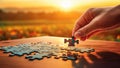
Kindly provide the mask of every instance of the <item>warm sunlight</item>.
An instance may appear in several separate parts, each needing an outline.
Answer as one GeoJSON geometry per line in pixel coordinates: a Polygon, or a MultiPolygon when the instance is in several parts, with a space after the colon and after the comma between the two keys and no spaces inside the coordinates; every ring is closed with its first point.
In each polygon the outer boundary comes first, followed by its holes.
{"type": "Polygon", "coordinates": [[[63,0],[65,1],[62,1],[59,3],[59,7],[63,10],[67,11],[73,8],[73,4],[71,0],[63,0]]]}
{"type": "Polygon", "coordinates": [[[56,7],[57,8],[60,8],[58,9],[57,10],[62,9],[60,10],[67,11],[71,11],[77,9],[77,11],[79,7],[80,11],[83,9],[84,10],[85,10],[91,7],[98,7],[107,6],[111,6],[116,5],[120,3],[120,0],[0,0],[0,8],[38,8],[38,6],[41,10],[42,9],[46,10],[46,7],[48,7],[47,10],[55,9],[56,11],[56,7]]]}

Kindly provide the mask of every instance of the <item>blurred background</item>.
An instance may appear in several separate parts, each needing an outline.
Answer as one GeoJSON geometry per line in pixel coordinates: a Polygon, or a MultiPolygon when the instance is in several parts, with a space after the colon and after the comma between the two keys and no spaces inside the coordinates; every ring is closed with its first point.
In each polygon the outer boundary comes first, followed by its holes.
{"type": "MultiPolygon", "coordinates": [[[[95,7],[93,8],[99,7],[103,7],[114,6],[120,4],[120,0],[0,0],[0,41],[5,40],[16,39],[32,37],[47,36],[54,36],[67,37],[71,37],[71,35],[72,29],[76,20],[80,17],[83,12],[90,8],[95,7]]],[[[110,31],[102,32],[96,34],[89,39],[101,40],[105,40],[120,41],[120,28],[115,29],[110,31]]]]}

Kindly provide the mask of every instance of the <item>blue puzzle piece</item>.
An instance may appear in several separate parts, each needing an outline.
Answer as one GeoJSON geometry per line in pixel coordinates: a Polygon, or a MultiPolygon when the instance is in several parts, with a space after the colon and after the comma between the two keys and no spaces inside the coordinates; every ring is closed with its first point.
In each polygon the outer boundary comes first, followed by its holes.
{"type": "Polygon", "coordinates": [[[95,50],[91,48],[83,48],[69,47],[63,47],[60,45],[51,44],[40,42],[42,43],[34,43],[30,44],[32,43],[21,44],[14,46],[4,46],[0,47],[0,50],[2,50],[7,53],[12,53],[8,55],[11,56],[13,56],[18,55],[16,56],[21,56],[25,54],[27,54],[26,58],[30,60],[39,59],[41,59],[45,57],[49,57],[48,58],[52,56],[56,56],[56,58],[60,58],[58,57],[65,59],[65,60],[68,59],[73,60],[77,58],[73,56],[69,56],[65,55],[67,52],[68,51],[85,52],[94,52],[95,50]],[[27,55],[30,54],[33,52],[36,54],[32,55],[27,55]]]}
{"type": "MultiPolygon", "coordinates": [[[[26,56],[27,59],[31,60],[38,59],[39,60],[44,58],[42,57],[46,56],[43,54],[35,53],[37,54],[35,54],[31,56],[26,56]]],[[[47,56],[47,53],[46,55],[47,56]]]]}
{"type": "Polygon", "coordinates": [[[68,56],[67,59],[70,60],[75,60],[77,59],[73,56],[68,56]]]}
{"type": "Polygon", "coordinates": [[[67,39],[69,40],[65,39],[64,38],[64,43],[67,43],[68,41],[68,46],[75,46],[75,43],[79,44],[79,40],[75,40],[75,38],[76,37],[72,36],[72,39],[67,39]]]}

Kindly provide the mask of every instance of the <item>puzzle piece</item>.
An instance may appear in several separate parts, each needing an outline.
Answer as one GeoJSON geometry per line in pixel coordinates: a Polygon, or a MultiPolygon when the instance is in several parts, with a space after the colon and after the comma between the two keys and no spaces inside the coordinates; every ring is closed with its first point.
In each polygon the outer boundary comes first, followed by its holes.
{"type": "Polygon", "coordinates": [[[77,52],[84,53],[90,53],[96,51],[92,48],[75,48],[76,53],[77,52]]]}
{"type": "Polygon", "coordinates": [[[78,58],[75,56],[74,55],[72,52],[68,51],[67,54],[67,59],[70,60],[76,60],[78,58]]]}
{"type": "Polygon", "coordinates": [[[73,51],[77,48],[76,47],[72,47],[70,46],[65,49],[69,51],[73,51]]]}
{"type": "Polygon", "coordinates": [[[14,46],[10,46],[2,47],[2,51],[3,49],[5,53],[7,53],[11,52],[13,54],[11,55],[16,55],[21,56],[25,54],[29,54],[33,52],[35,50],[32,50],[30,46],[27,44],[19,44],[21,45],[14,46]]]}
{"type": "Polygon", "coordinates": [[[67,59],[70,60],[76,60],[77,58],[73,56],[68,56],[67,59]]]}
{"type": "Polygon", "coordinates": [[[0,46],[0,50],[2,50],[2,46],[0,46]]]}
{"type": "Polygon", "coordinates": [[[42,57],[46,55],[47,57],[47,54],[43,54],[37,53],[32,56],[28,56],[24,57],[30,60],[38,59],[39,60],[44,58],[42,57]]]}
{"type": "Polygon", "coordinates": [[[75,37],[73,35],[72,39],[67,39],[69,40],[65,39],[64,38],[64,43],[67,43],[68,41],[68,46],[75,46],[75,43],[79,44],[79,40],[75,40],[75,37]]]}
{"type": "Polygon", "coordinates": [[[84,53],[84,52],[88,53],[96,51],[92,48],[82,48],[80,51],[80,53],[84,53]]]}
{"type": "Polygon", "coordinates": [[[71,51],[73,51],[83,53],[85,52],[88,53],[96,51],[92,48],[78,48],[70,46],[68,47],[61,46],[61,44],[55,45],[57,44],[53,44],[49,42],[50,43],[46,42],[37,42],[35,43],[29,43],[23,44],[19,44],[15,46],[4,46],[0,47],[0,50],[2,50],[7,53],[12,53],[8,55],[11,56],[13,56],[18,55],[16,56],[21,56],[25,54],[27,54],[27,56],[25,56],[25,58],[31,60],[38,59],[39,60],[44,58],[45,57],[51,58],[49,57],[54,56],[56,56],[54,58],[56,59],[63,58],[63,60],[76,60],[78,55],[76,54],[72,54],[71,51]],[[36,54],[33,55],[29,55],[34,52],[36,54]]]}
{"type": "Polygon", "coordinates": [[[83,53],[87,52],[86,53],[94,52],[96,50],[92,48],[80,48],[72,47],[68,47],[66,48],[62,48],[68,51],[73,51],[83,53]]]}
{"type": "Polygon", "coordinates": [[[62,53],[58,53],[57,56],[56,54],[54,58],[57,59],[61,58],[62,57],[62,53]]]}

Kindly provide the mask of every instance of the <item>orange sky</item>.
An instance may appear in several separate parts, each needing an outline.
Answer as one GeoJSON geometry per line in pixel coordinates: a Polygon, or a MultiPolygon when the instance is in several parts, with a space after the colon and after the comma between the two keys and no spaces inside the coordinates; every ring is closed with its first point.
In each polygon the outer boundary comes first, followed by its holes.
{"type": "Polygon", "coordinates": [[[36,7],[45,7],[45,6],[49,7],[47,6],[51,7],[55,7],[60,8],[64,10],[66,9],[69,10],[67,9],[71,10],[77,8],[77,7],[82,8],[84,9],[85,7],[85,9],[91,7],[96,7],[107,6],[111,6],[115,5],[120,4],[120,0],[0,0],[0,8],[4,8],[8,7],[11,8],[9,7],[23,8],[29,8],[33,7],[31,8],[36,7]]]}

